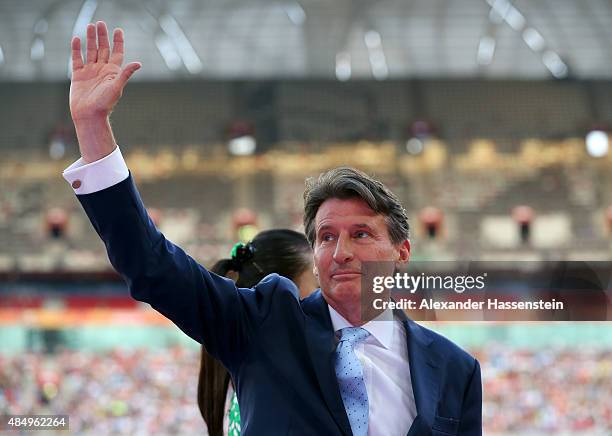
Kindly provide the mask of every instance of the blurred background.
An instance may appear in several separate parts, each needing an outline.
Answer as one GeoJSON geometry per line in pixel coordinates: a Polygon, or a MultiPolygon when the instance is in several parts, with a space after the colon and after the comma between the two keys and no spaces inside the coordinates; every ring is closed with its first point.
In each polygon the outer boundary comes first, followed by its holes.
{"type": "MultiPolygon", "coordinates": [[[[111,118],[116,137],[153,219],[165,235],[206,266],[228,255],[235,241],[248,240],[259,230],[275,227],[301,229],[304,180],[338,164],[355,166],[382,180],[400,197],[412,220],[412,260],[524,260],[540,266],[552,261],[612,261],[612,155],[608,153],[612,118],[612,4],[607,0],[333,0],[158,0],[1,0],[0,17],[0,414],[68,413],[74,434],[206,434],[195,402],[200,347],[148,307],[129,298],[125,284],[113,273],[102,245],[60,172],[80,156],[68,109],[70,36],[84,34],[86,23],[101,20],[126,32],[126,60],[143,62],[111,118]]],[[[586,322],[428,322],[428,326],[455,340],[478,357],[483,368],[485,433],[490,434],[573,434],[606,435],[612,434],[612,323],[586,322]]]]}

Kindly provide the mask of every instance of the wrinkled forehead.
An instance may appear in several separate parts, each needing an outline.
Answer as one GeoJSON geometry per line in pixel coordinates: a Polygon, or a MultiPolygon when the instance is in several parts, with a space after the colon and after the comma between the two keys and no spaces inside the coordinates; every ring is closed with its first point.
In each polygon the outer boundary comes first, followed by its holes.
{"type": "Polygon", "coordinates": [[[361,223],[370,225],[378,223],[384,224],[385,217],[371,209],[367,203],[362,198],[352,198],[346,199],[332,198],[323,202],[319,208],[315,217],[315,228],[318,229],[324,226],[335,223],[352,224],[356,225],[361,223]]]}

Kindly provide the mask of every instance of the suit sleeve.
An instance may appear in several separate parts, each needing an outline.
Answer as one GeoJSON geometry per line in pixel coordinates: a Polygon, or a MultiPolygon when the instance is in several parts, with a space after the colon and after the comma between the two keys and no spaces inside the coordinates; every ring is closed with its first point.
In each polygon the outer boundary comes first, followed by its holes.
{"type": "Polygon", "coordinates": [[[457,434],[463,436],[473,436],[482,435],[482,387],[480,366],[478,361],[474,359],[474,368],[464,396],[464,400],[462,406],[460,424],[459,430],[457,434]]]}
{"type": "Polygon", "coordinates": [[[265,301],[281,281],[278,276],[270,276],[253,289],[238,289],[232,281],[209,272],[177,246],[167,240],[156,228],[148,215],[133,181],[131,175],[123,181],[104,190],[77,196],[96,231],[105,244],[110,261],[126,282],[133,298],[148,303],[155,309],[171,320],[188,335],[205,346],[207,351],[231,368],[238,363],[249,342],[249,337],[266,314],[265,301]]]}

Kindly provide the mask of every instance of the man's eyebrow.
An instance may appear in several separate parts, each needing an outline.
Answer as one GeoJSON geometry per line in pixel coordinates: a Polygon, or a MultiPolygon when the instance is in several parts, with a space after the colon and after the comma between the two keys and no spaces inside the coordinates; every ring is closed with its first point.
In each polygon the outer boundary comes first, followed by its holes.
{"type": "MultiPolygon", "coordinates": [[[[350,226],[353,228],[363,229],[367,229],[371,230],[372,228],[369,224],[363,223],[357,223],[350,226]]],[[[318,232],[335,228],[333,226],[328,224],[324,224],[316,229],[317,233],[318,232]]]]}
{"type": "Polygon", "coordinates": [[[328,224],[326,224],[316,228],[316,230],[317,232],[330,229],[334,227],[328,224]]]}

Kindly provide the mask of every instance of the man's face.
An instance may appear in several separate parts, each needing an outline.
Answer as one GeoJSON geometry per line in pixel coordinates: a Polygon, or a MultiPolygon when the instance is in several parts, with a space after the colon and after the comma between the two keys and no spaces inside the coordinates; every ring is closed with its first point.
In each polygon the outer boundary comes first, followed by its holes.
{"type": "Polygon", "coordinates": [[[362,261],[387,261],[399,263],[407,262],[410,254],[409,241],[396,245],[391,241],[384,216],[376,213],[360,198],[343,199],[333,198],[325,201],[319,208],[315,217],[315,228],[314,263],[321,289],[328,303],[335,307],[352,306],[360,301],[361,289],[361,277],[362,261]]]}

